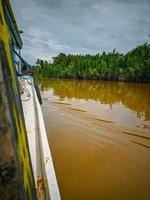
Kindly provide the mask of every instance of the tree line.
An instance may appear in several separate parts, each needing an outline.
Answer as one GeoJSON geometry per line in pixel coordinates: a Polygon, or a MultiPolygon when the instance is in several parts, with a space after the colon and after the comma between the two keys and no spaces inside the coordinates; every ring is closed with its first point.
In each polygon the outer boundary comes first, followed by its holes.
{"type": "Polygon", "coordinates": [[[102,80],[112,80],[123,81],[146,82],[150,82],[150,44],[146,43],[145,44],[138,46],[134,49],[125,54],[121,54],[115,50],[109,53],[104,52],[101,54],[92,55],[88,54],[84,55],[73,55],[61,53],[57,56],[53,58],[53,63],[49,63],[43,60],[37,59],[36,65],[32,67],[32,71],[34,76],[48,77],[63,78],[79,79],[102,80]]]}

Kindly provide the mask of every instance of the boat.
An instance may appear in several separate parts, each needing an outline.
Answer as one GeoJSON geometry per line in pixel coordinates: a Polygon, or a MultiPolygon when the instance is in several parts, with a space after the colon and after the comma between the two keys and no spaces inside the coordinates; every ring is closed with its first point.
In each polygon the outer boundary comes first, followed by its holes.
{"type": "Polygon", "coordinates": [[[35,83],[31,71],[31,66],[22,58],[21,51],[23,44],[21,37],[22,32],[18,28],[12,8],[9,0],[0,0],[0,199],[4,200],[11,199],[26,199],[24,200],[33,199],[60,200],[61,198],[52,157],[49,145],[42,113],[41,106],[42,101],[38,87],[35,83]]]}

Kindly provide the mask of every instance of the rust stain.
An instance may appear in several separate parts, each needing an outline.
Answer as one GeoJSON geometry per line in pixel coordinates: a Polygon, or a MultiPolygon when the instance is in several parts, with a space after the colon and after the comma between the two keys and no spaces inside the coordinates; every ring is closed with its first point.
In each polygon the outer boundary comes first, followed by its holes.
{"type": "Polygon", "coordinates": [[[38,177],[37,180],[37,194],[39,200],[41,196],[45,191],[44,179],[42,177],[38,177]]]}

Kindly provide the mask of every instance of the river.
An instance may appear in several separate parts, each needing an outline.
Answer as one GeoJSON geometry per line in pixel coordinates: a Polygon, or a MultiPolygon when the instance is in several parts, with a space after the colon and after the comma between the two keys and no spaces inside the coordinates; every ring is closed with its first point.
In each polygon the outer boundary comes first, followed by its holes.
{"type": "Polygon", "coordinates": [[[52,79],[40,79],[38,82],[40,86],[43,102],[42,108],[48,137],[60,190],[61,194],[63,200],[150,200],[150,84],[143,84],[95,81],[52,79]]]}

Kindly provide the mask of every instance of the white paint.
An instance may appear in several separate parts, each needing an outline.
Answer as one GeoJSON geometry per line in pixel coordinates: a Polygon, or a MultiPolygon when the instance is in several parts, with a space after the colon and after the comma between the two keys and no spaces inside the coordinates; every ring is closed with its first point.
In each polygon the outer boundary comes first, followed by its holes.
{"type": "Polygon", "coordinates": [[[41,146],[42,160],[43,167],[45,179],[46,180],[46,184],[50,198],[52,200],[61,200],[58,186],[55,172],[52,158],[48,142],[45,126],[41,109],[35,90],[34,88],[35,102],[36,106],[37,104],[37,110],[39,126],[39,137],[41,146]]]}
{"type": "Polygon", "coordinates": [[[34,176],[36,185],[37,188],[37,171],[36,164],[37,160],[36,155],[36,132],[37,134],[36,120],[34,104],[34,98],[31,85],[28,84],[26,80],[21,80],[21,85],[25,86],[28,90],[30,92],[31,96],[30,98],[28,97],[27,96],[25,92],[23,93],[25,94],[21,95],[22,102],[24,115],[26,127],[28,141],[30,154],[31,156],[31,160],[33,171],[34,176]]]}
{"type": "MultiPolygon", "coordinates": [[[[59,190],[56,177],[55,171],[51,154],[48,142],[45,126],[41,109],[37,96],[34,86],[33,86],[28,83],[29,80],[32,84],[33,82],[32,77],[28,77],[28,81],[27,80],[21,81],[26,87],[30,93],[31,95],[30,99],[27,101],[22,101],[25,120],[27,132],[27,136],[29,145],[29,149],[31,157],[32,166],[36,184],[36,188],[37,186],[37,178],[42,176],[46,190],[45,194],[40,195],[40,199],[60,200],[61,199],[59,190]],[[39,143],[36,142],[39,141],[39,143]]],[[[22,97],[23,98],[27,99],[24,94],[22,97]]]]}

